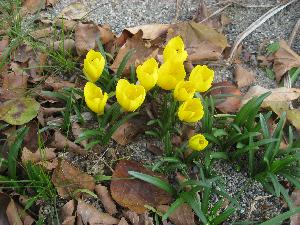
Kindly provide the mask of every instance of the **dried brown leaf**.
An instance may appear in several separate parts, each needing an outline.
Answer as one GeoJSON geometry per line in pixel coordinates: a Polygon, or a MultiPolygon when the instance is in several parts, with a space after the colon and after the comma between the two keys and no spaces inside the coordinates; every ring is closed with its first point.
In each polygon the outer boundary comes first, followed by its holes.
{"type": "Polygon", "coordinates": [[[86,24],[80,23],[76,26],[75,31],[75,45],[78,55],[85,55],[90,49],[94,49],[98,46],[97,45],[96,41],[98,37],[104,45],[105,44],[111,41],[115,38],[113,33],[109,30],[92,23],[86,24]]]}
{"type": "Polygon", "coordinates": [[[75,207],[75,203],[74,200],[71,200],[67,202],[61,209],[61,217],[64,222],[67,218],[68,218],[72,216],[73,216],[74,211],[75,207]]]}
{"type": "Polygon", "coordinates": [[[55,4],[57,4],[55,3],[59,0],[46,0],[46,6],[53,6],[55,4]]]}
{"type": "Polygon", "coordinates": [[[68,217],[64,220],[63,219],[62,225],[75,225],[76,217],[77,216],[72,216],[68,217]]]}
{"type": "Polygon", "coordinates": [[[9,44],[9,38],[8,36],[4,36],[0,42],[0,58],[2,57],[3,51],[4,53],[6,49],[9,44]]]}
{"type": "Polygon", "coordinates": [[[265,93],[270,92],[272,93],[263,101],[262,105],[263,109],[269,106],[268,102],[285,102],[294,100],[299,98],[300,96],[300,89],[294,88],[290,88],[282,87],[274,89],[267,89],[262,87],[258,85],[251,87],[248,92],[244,95],[242,101],[242,105],[246,104],[249,100],[256,96],[259,96],[265,93]]]}
{"type": "Polygon", "coordinates": [[[108,214],[113,215],[117,213],[118,212],[116,208],[116,206],[111,197],[111,196],[108,191],[107,187],[103,186],[99,184],[95,187],[95,191],[98,196],[100,199],[107,213],[110,213],[108,214]]]}
{"type": "MultiPolygon", "coordinates": [[[[72,132],[75,138],[76,140],[82,132],[82,130],[79,124],[75,122],[73,123],[72,124],[72,132]]],[[[80,144],[83,148],[84,147],[87,145],[87,140],[84,140],[80,142],[80,144]]]]}
{"type": "Polygon", "coordinates": [[[25,93],[27,86],[28,75],[21,73],[15,73],[13,72],[8,74],[3,74],[3,84],[2,89],[3,91],[1,95],[0,99],[3,99],[7,100],[12,99],[23,97],[25,93]]]}
{"type": "Polygon", "coordinates": [[[75,50],[75,41],[72,39],[66,39],[62,41],[55,41],[54,43],[50,43],[50,46],[53,46],[54,51],[55,50],[60,50],[58,49],[62,48],[66,51],[71,51],[75,50]]]}
{"type": "Polygon", "coordinates": [[[68,81],[65,81],[56,77],[57,76],[49,76],[45,81],[46,88],[47,87],[51,87],[55,91],[59,90],[63,88],[68,88],[75,87],[75,84],[68,81]]]}
{"type": "Polygon", "coordinates": [[[245,87],[250,85],[251,83],[255,81],[255,75],[250,71],[246,69],[242,66],[238,64],[237,64],[235,68],[234,75],[235,75],[235,79],[239,88],[245,87]]]}
{"type": "Polygon", "coordinates": [[[70,20],[80,20],[87,15],[88,11],[89,11],[86,6],[82,3],[78,2],[74,2],[76,3],[72,3],[64,8],[60,13],[58,16],[58,18],[64,18],[70,20]]]}
{"type": "Polygon", "coordinates": [[[193,63],[197,63],[204,60],[215,60],[219,59],[223,51],[228,45],[225,35],[219,33],[215,30],[207,26],[197,23],[191,21],[189,22],[184,22],[172,25],[168,32],[167,39],[168,40],[173,37],[179,35],[182,37],[185,44],[185,47],[188,53],[188,60],[193,63]]]}
{"type": "Polygon", "coordinates": [[[280,46],[279,50],[274,53],[274,63],[273,67],[276,77],[277,82],[279,82],[284,74],[294,67],[300,67],[300,56],[292,50],[288,44],[283,40],[280,40],[279,42],[279,46],[280,46]]]}
{"type": "MultiPolygon", "coordinates": [[[[195,223],[193,210],[191,208],[188,204],[183,204],[175,210],[169,217],[170,221],[176,225],[194,225],[197,223],[195,223]]],[[[164,205],[160,205],[158,208],[158,210],[164,213],[166,213],[169,207],[170,206],[164,205]]]]}
{"type": "Polygon", "coordinates": [[[47,37],[49,37],[53,32],[54,31],[52,27],[47,27],[45,28],[44,28],[32,31],[30,34],[34,39],[39,39],[47,37]]]}
{"type": "Polygon", "coordinates": [[[98,211],[94,206],[87,204],[84,201],[80,200],[78,202],[77,210],[78,216],[79,214],[84,225],[89,225],[103,224],[107,225],[118,224],[119,222],[119,220],[109,215],[109,214],[98,211]]]}
{"type": "Polygon", "coordinates": [[[125,218],[123,217],[119,220],[121,221],[117,224],[120,225],[129,225],[125,218]]]}
{"type": "Polygon", "coordinates": [[[54,147],[61,150],[66,150],[66,149],[71,152],[82,155],[84,155],[88,153],[82,148],[80,146],[69,140],[63,135],[58,131],[55,131],[54,135],[54,139],[52,143],[50,144],[54,147]]]}
{"type": "Polygon", "coordinates": [[[212,84],[214,89],[211,91],[211,95],[217,98],[216,105],[215,105],[217,109],[224,113],[228,113],[237,112],[239,109],[241,105],[241,93],[239,89],[237,89],[235,85],[230,82],[226,81],[221,82],[212,84]],[[221,95],[230,95],[225,97],[221,95]]]}
{"type": "Polygon", "coordinates": [[[129,219],[132,224],[133,225],[154,225],[154,222],[152,217],[150,217],[148,212],[145,212],[141,214],[139,214],[133,211],[127,210],[129,211],[123,212],[123,213],[125,217],[129,219]]]}
{"type": "Polygon", "coordinates": [[[63,19],[57,18],[54,22],[55,25],[59,27],[64,29],[64,31],[73,31],[78,22],[77,22],[73,20],[69,20],[65,18],[63,19]]]}
{"type": "Polygon", "coordinates": [[[23,3],[22,10],[21,8],[22,13],[28,13],[33,14],[39,10],[44,8],[45,6],[45,0],[24,0],[23,3]]]}
{"type": "MultiPolygon", "coordinates": [[[[300,205],[300,191],[299,189],[295,189],[292,193],[291,195],[291,199],[293,202],[295,207],[299,207],[300,205]]],[[[300,213],[298,213],[294,215],[289,219],[291,220],[290,225],[299,225],[300,223],[300,213]]]]}
{"type": "Polygon", "coordinates": [[[32,163],[37,163],[43,161],[51,160],[55,158],[56,158],[55,148],[46,148],[42,150],[38,150],[34,152],[31,152],[28,148],[24,147],[22,151],[22,155],[21,158],[23,164],[24,164],[29,161],[34,162],[32,163]]]}
{"type": "Polygon", "coordinates": [[[138,179],[125,179],[132,177],[128,175],[128,171],[134,171],[142,173],[161,178],[161,179],[166,180],[166,179],[158,174],[151,171],[152,170],[147,169],[140,164],[134,161],[122,160],[116,166],[115,170],[113,174],[110,188],[113,199],[119,204],[124,207],[126,207],[138,213],[142,213],[146,211],[145,205],[149,205],[154,207],[161,204],[168,204],[172,199],[170,195],[166,192],[158,188],[151,184],[138,179]]]}
{"type": "Polygon", "coordinates": [[[56,188],[60,196],[64,198],[65,197],[72,195],[75,190],[80,189],[87,189],[91,191],[93,191],[95,187],[95,182],[93,177],[81,171],[66,161],[64,160],[60,160],[58,165],[55,169],[52,176],[52,181],[56,188]]]}
{"type": "Polygon", "coordinates": [[[124,146],[125,145],[132,142],[135,137],[140,133],[143,133],[144,127],[144,121],[136,119],[131,119],[123,124],[113,133],[112,138],[114,140],[119,144],[124,146]]]}
{"type": "Polygon", "coordinates": [[[127,63],[124,70],[123,75],[129,75],[130,71],[130,66],[132,65],[136,67],[147,59],[152,57],[156,57],[158,53],[158,48],[153,46],[152,46],[150,42],[143,39],[143,33],[140,29],[133,37],[127,39],[125,44],[122,46],[117,55],[112,65],[111,64],[111,69],[115,72],[116,72],[125,55],[131,50],[134,50],[134,53],[127,63]]]}
{"type": "Polygon", "coordinates": [[[24,45],[19,46],[16,50],[14,54],[14,61],[17,62],[23,63],[28,61],[33,54],[32,49],[30,46],[24,44],[24,45]]]}
{"type": "Polygon", "coordinates": [[[153,40],[167,33],[168,29],[171,26],[168,24],[148,24],[146,25],[142,25],[134,27],[126,28],[125,30],[129,31],[130,33],[134,35],[139,32],[140,29],[143,33],[142,38],[144,39],[153,40]]]}

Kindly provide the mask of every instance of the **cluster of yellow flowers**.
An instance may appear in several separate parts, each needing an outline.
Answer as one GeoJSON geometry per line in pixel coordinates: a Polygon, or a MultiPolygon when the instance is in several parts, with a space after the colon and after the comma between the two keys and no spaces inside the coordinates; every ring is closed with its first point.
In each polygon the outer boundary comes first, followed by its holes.
{"type": "MultiPolygon", "coordinates": [[[[124,111],[128,111],[132,112],[138,109],[145,100],[146,92],[150,90],[156,85],[165,90],[173,90],[174,98],[178,101],[182,102],[178,110],[178,118],[182,121],[192,123],[199,121],[203,117],[204,113],[202,104],[200,98],[194,98],[195,92],[205,92],[211,87],[214,76],[214,71],[205,66],[197,65],[192,71],[189,76],[188,80],[185,80],[186,74],[183,62],[187,59],[188,55],[181,37],[176,36],[168,42],[163,52],[164,63],[159,67],[157,61],[153,58],[148,59],[141,65],[137,67],[136,72],[138,80],[137,84],[130,83],[125,79],[121,79],[117,82],[116,91],[116,97],[118,102],[124,111]]],[[[106,103],[108,99],[108,94],[102,92],[101,88],[94,84],[100,77],[105,66],[105,60],[101,53],[90,50],[87,54],[84,63],[84,73],[89,81],[84,88],[84,95],[87,106],[93,111],[99,115],[103,114],[106,103]]],[[[205,148],[208,143],[203,135],[199,134],[192,137],[189,141],[189,146],[195,150],[201,150],[205,148]]]]}

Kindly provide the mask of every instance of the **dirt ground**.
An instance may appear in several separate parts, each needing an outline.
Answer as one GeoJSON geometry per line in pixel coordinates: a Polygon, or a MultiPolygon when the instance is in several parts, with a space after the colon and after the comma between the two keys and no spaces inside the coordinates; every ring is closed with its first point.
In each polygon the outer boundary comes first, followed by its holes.
{"type": "MultiPolygon", "coordinates": [[[[124,28],[139,25],[153,23],[171,23],[177,21],[192,19],[196,12],[199,4],[199,0],[132,0],[128,1],[114,0],[104,0],[100,1],[94,0],[83,0],[81,1],[91,12],[88,16],[87,20],[91,20],[100,24],[109,24],[115,33],[120,33],[124,28]]],[[[243,48],[243,53],[247,53],[249,59],[245,65],[256,74],[256,82],[254,83],[267,88],[272,88],[276,87],[276,83],[267,77],[264,69],[258,66],[257,56],[261,54],[262,47],[277,40],[282,39],[288,40],[296,23],[300,17],[300,0],[288,6],[272,17],[252,33],[242,42],[243,48]]],[[[252,23],[262,15],[273,7],[287,1],[279,0],[239,0],[233,1],[203,0],[212,13],[227,6],[221,13],[230,18],[231,23],[225,27],[223,32],[228,39],[230,46],[234,43],[238,35],[242,32],[252,23]]],[[[265,220],[279,214],[282,210],[283,203],[280,199],[270,196],[265,192],[260,184],[255,183],[245,191],[240,198],[242,208],[239,212],[237,217],[231,220],[236,221],[248,219],[251,220],[265,220]]],[[[247,180],[247,175],[237,171],[229,165],[221,163],[215,166],[216,172],[220,174],[228,184],[228,191],[233,195],[238,192],[241,187],[247,180]]],[[[132,159],[142,161],[151,159],[150,153],[146,150],[146,138],[140,137],[135,143],[131,144],[124,149],[132,159]]],[[[233,66],[216,65],[212,66],[216,72],[216,81],[233,80],[233,66]]],[[[54,17],[64,8],[77,0],[60,0],[48,13],[54,17]]],[[[86,163],[90,168],[80,165],[89,173],[95,173],[103,168],[102,164],[97,167],[99,163],[99,159],[91,159],[90,163],[86,163]]],[[[300,54],[300,35],[299,33],[292,45],[293,49],[300,54]]],[[[82,162],[82,159],[74,159],[74,162],[82,162]]],[[[299,81],[295,84],[299,87],[299,81]]]]}

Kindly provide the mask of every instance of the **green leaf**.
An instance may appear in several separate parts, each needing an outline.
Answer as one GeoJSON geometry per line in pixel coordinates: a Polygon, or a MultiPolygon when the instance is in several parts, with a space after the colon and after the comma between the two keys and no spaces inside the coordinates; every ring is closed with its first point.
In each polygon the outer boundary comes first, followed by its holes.
{"type": "Polygon", "coordinates": [[[270,178],[274,188],[276,196],[279,197],[280,195],[280,184],[277,177],[273,174],[271,173],[267,173],[269,178],[270,178]]]}
{"type": "Polygon", "coordinates": [[[260,123],[262,131],[264,138],[269,138],[270,136],[270,134],[269,129],[265,118],[260,112],[259,116],[260,120],[260,123]]]}
{"type": "Polygon", "coordinates": [[[29,129],[30,128],[22,127],[24,128],[20,128],[17,132],[17,135],[15,140],[11,147],[10,147],[8,155],[8,174],[11,179],[15,179],[17,178],[16,174],[17,164],[17,160],[19,152],[25,136],[27,133],[29,129]]]}
{"type": "Polygon", "coordinates": [[[275,42],[270,44],[267,46],[267,54],[269,55],[274,53],[278,51],[280,47],[280,46],[279,42],[275,42]]]}
{"type": "Polygon", "coordinates": [[[93,197],[96,198],[98,198],[96,194],[93,192],[87,189],[78,189],[73,192],[74,197],[77,193],[84,193],[88,194],[93,197]]]}
{"type": "Polygon", "coordinates": [[[270,225],[281,224],[283,221],[300,212],[300,207],[296,207],[298,208],[294,208],[273,218],[267,221],[260,224],[261,225],[270,225]]]}
{"type": "Polygon", "coordinates": [[[28,97],[24,98],[22,98],[18,99],[10,100],[3,103],[0,108],[0,120],[3,120],[8,123],[14,125],[22,125],[28,122],[37,116],[38,110],[39,112],[40,105],[35,99],[28,97]]]}
{"type": "Polygon", "coordinates": [[[167,182],[157,177],[152,176],[145,174],[133,171],[128,171],[128,174],[134,177],[149,183],[171,194],[173,194],[175,193],[175,189],[167,182]]]}
{"type": "Polygon", "coordinates": [[[233,208],[227,208],[226,210],[212,220],[211,224],[216,225],[218,225],[222,223],[223,222],[232,215],[235,211],[235,209],[233,208]]]}
{"type": "Polygon", "coordinates": [[[181,198],[179,198],[175,200],[168,209],[166,213],[163,215],[162,220],[163,221],[167,219],[174,211],[184,203],[184,200],[181,198]]]}

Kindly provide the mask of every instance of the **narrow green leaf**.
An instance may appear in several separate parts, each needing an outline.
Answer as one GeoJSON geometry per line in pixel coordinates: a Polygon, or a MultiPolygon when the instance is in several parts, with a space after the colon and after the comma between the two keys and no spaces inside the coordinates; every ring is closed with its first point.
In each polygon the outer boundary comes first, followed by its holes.
{"type": "Polygon", "coordinates": [[[235,209],[233,208],[227,208],[226,210],[212,220],[211,224],[215,225],[219,225],[220,224],[230,217],[235,211],[235,209]]]}
{"type": "Polygon", "coordinates": [[[162,220],[163,221],[167,219],[174,211],[184,203],[184,200],[181,198],[177,198],[171,205],[168,209],[166,213],[163,215],[162,220]]]}

